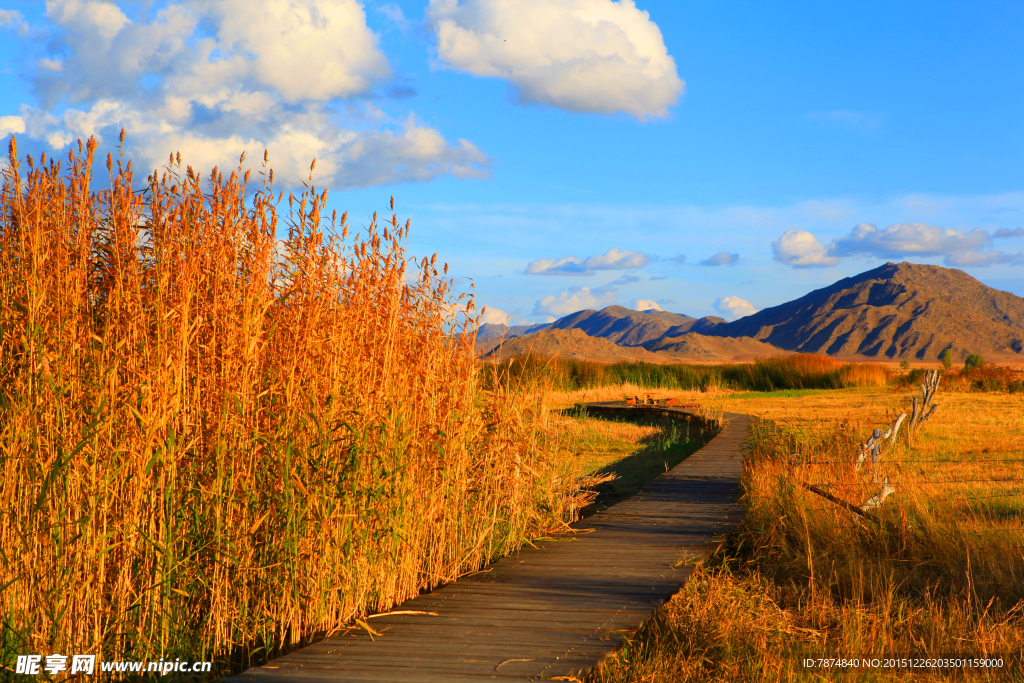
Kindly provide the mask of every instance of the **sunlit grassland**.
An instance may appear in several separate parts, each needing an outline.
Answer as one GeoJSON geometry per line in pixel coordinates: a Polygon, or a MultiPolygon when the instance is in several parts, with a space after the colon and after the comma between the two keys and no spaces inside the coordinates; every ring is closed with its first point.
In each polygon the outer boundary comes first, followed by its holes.
{"type": "Polygon", "coordinates": [[[198,174],[176,159],[141,183],[126,160],[108,158],[109,190],[91,191],[94,142],[76,147],[64,161],[18,158],[12,136],[9,165],[4,169],[0,233],[0,665],[10,667],[18,653],[97,654],[102,659],[213,659],[223,672],[245,666],[460,576],[536,537],[562,528],[583,501],[572,459],[558,459],[541,439],[548,415],[515,381],[483,385],[468,331],[477,325],[470,298],[459,298],[438,257],[415,259],[404,252],[409,226],[392,214],[351,234],[345,218],[323,213],[327,194],[310,185],[297,197],[275,192],[270,171],[254,189],[246,172],[198,174]]]}
{"type": "MultiPolygon", "coordinates": [[[[722,394],[703,398],[725,410],[764,414],[776,423],[756,426],[743,482],[748,518],[717,553],[699,565],[685,587],[625,648],[589,676],[592,683],[629,681],[894,680],[954,677],[951,672],[851,669],[826,671],[803,668],[803,658],[967,655],[1019,655],[1024,649],[1024,491],[1021,482],[970,481],[1024,478],[1024,462],[992,462],[1024,459],[1024,398],[1018,394],[938,392],[939,411],[910,441],[883,452],[880,470],[898,484],[877,514],[880,523],[862,520],[794,483],[799,478],[833,484],[833,491],[858,504],[876,488],[869,475],[853,475],[850,465],[826,465],[802,472],[789,466],[793,452],[813,461],[849,461],[872,427],[883,427],[909,405],[909,390],[863,388],[789,396],[722,394]]],[[[971,680],[1024,680],[1019,658],[1008,670],[957,672],[971,680]]],[[[677,394],[689,401],[701,401],[701,393],[677,394]]]]}

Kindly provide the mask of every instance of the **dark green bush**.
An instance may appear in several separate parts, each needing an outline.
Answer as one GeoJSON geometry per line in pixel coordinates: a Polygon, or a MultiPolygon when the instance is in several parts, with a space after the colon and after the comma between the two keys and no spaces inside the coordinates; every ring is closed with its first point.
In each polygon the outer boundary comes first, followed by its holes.
{"type": "Polygon", "coordinates": [[[996,377],[989,376],[976,379],[973,380],[971,387],[973,391],[995,392],[1002,391],[1004,386],[1000,379],[996,377]]]}
{"type": "Polygon", "coordinates": [[[985,360],[981,355],[977,354],[970,354],[967,358],[965,362],[965,369],[969,370],[983,367],[985,364],[985,360]]]}

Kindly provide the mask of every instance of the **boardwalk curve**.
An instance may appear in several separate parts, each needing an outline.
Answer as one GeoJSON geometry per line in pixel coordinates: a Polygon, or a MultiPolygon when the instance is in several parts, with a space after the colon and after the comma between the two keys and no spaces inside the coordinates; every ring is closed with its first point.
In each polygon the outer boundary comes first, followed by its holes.
{"type": "MultiPolygon", "coordinates": [[[[272,683],[286,681],[333,682],[458,683],[531,681],[582,675],[615,649],[663,603],[678,591],[693,570],[692,561],[707,554],[742,518],[744,511],[738,500],[742,467],[741,443],[747,436],[749,417],[741,414],[724,413],[725,429],[698,451],[627,500],[573,525],[579,533],[543,542],[489,565],[485,570],[404,603],[394,611],[419,612],[373,619],[372,626],[383,634],[372,638],[365,633],[335,636],[253,668],[229,680],[272,683]]],[[[590,411],[649,412],[648,408],[626,408],[620,404],[587,404],[590,411]]],[[[689,413],[679,408],[656,408],[684,419],[689,413]]]]}

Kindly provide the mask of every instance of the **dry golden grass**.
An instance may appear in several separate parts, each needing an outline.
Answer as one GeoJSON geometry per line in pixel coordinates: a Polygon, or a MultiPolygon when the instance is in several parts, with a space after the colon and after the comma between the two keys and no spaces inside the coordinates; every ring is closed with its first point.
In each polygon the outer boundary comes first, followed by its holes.
{"type": "Polygon", "coordinates": [[[471,300],[459,300],[436,257],[415,262],[403,251],[409,223],[374,221],[353,239],[344,218],[321,216],[327,194],[311,186],[299,196],[275,195],[270,172],[254,195],[236,171],[227,180],[215,169],[205,181],[178,158],[149,178],[146,194],[135,191],[131,163],[109,158],[110,190],[90,192],[94,142],[70,152],[66,172],[53,160],[18,159],[12,137],[9,167],[4,171],[0,220],[0,611],[4,629],[0,665],[21,653],[94,653],[104,659],[211,658],[235,666],[333,629],[365,613],[382,610],[562,525],[579,494],[573,473],[537,441],[542,410],[510,381],[483,388],[467,332],[474,324],[471,300]],[[283,245],[276,240],[279,227],[288,229],[283,245]]]}
{"type": "MultiPolygon", "coordinates": [[[[1024,403],[1018,394],[938,393],[939,412],[911,440],[883,453],[879,470],[897,482],[897,490],[878,511],[878,523],[862,520],[794,483],[800,479],[832,484],[832,492],[857,505],[878,489],[867,472],[855,475],[850,464],[859,444],[874,427],[883,427],[909,405],[909,391],[851,389],[838,391],[789,392],[781,396],[738,392],[714,398],[728,411],[764,413],[778,425],[756,427],[743,487],[750,510],[742,527],[719,552],[697,568],[691,581],[624,650],[607,662],[587,680],[604,683],[625,681],[918,680],[921,671],[848,669],[827,672],[803,667],[803,658],[966,655],[979,658],[994,653],[1018,657],[999,673],[971,671],[963,677],[972,680],[1024,680],[1020,657],[1024,643],[1024,482],[969,481],[977,479],[1024,479],[1023,463],[1002,461],[1024,460],[1024,403]],[[793,470],[788,461],[794,451],[812,461],[845,463],[793,470]],[[920,480],[968,480],[955,484],[926,483],[920,480]]],[[[932,677],[953,676],[948,670],[932,677]]]]}

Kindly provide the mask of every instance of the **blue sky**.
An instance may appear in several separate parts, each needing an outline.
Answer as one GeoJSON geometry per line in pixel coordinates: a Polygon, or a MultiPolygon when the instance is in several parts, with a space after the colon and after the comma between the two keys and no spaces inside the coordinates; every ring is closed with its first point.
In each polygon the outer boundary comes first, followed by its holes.
{"type": "Polygon", "coordinates": [[[235,163],[243,148],[254,160],[267,147],[279,181],[297,180],[315,155],[319,183],[332,188],[330,208],[347,211],[359,227],[394,194],[400,216],[413,219],[412,252],[438,253],[457,276],[475,281],[478,303],[493,309],[489,320],[542,321],[583,308],[617,304],[736,318],[888,261],[906,260],[962,268],[986,284],[1024,296],[1024,3],[685,3],[656,0],[426,0],[413,1],[209,0],[194,3],[0,0],[0,138],[16,132],[22,154],[58,150],[80,135],[97,134],[108,147],[124,125],[132,158],[155,166],[175,149],[197,168],[235,163]]]}

